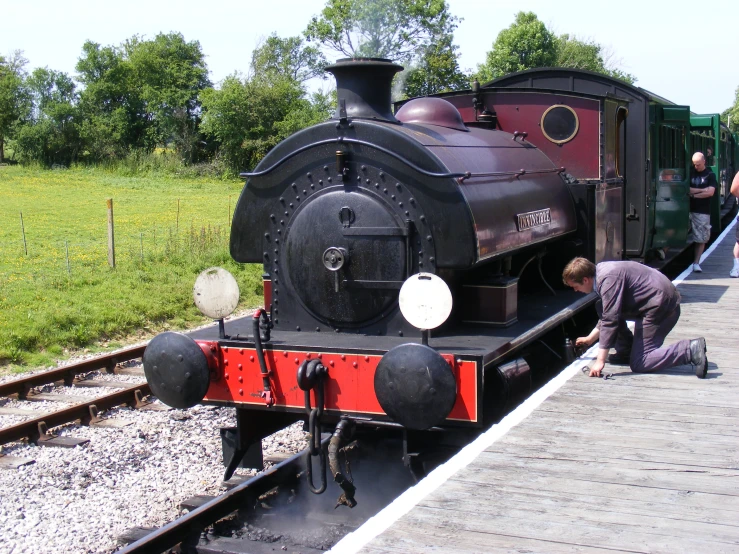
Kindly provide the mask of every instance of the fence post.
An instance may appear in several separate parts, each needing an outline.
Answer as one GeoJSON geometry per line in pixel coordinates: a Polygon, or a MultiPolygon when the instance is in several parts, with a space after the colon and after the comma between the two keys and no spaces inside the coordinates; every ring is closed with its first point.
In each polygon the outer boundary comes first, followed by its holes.
{"type": "Polygon", "coordinates": [[[23,219],[22,214],[22,210],[20,213],[20,218],[22,233],[24,247],[24,251],[26,256],[28,255],[26,238],[25,235],[23,219]]]}
{"type": "Polygon", "coordinates": [[[112,198],[107,199],[108,227],[108,262],[110,267],[115,268],[115,257],[114,234],[113,202],[112,198]]]}

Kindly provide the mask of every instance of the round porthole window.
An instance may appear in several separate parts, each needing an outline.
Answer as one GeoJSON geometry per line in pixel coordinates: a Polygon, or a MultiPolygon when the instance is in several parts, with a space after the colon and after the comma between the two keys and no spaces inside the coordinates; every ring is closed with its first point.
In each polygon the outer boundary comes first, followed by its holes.
{"type": "Polygon", "coordinates": [[[579,128],[579,120],[577,115],[573,109],[565,105],[553,105],[546,110],[542,116],[541,122],[541,126],[544,136],[553,143],[560,144],[565,143],[573,139],[577,133],[579,128]]]}

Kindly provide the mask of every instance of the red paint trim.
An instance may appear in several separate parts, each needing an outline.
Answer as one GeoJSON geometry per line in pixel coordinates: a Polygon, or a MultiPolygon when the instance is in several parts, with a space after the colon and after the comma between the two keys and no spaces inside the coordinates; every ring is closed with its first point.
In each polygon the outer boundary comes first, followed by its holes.
{"type": "MultiPolygon", "coordinates": [[[[382,355],[374,354],[312,353],[284,350],[264,350],[265,360],[270,373],[271,386],[276,406],[304,410],[304,391],[297,386],[297,371],[302,361],[318,357],[328,369],[328,379],[326,383],[325,410],[358,414],[385,415],[374,393],[374,374],[382,355]]],[[[232,403],[264,407],[264,401],[261,396],[264,386],[255,349],[224,346],[220,348],[220,368],[217,379],[212,381],[203,401],[214,402],[222,401],[232,403]]],[[[457,400],[448,419],[476,423],[478,419],[478,373],[481,369],[475,361],[455,359],[454,355],[441,353],[445,360],[450,363],[457,380],[457,400]]]]}

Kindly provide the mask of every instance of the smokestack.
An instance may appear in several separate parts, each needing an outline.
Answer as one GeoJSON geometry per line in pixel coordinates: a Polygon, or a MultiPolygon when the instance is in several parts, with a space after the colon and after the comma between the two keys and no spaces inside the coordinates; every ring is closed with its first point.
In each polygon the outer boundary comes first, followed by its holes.
{"type": "Polygon", "coordinates": [[[325,69],[336,77],[337,86],[338,108],[332,119],[341,119],[341,117],[371,119],[392,122],[398,122],[392,113],[391,104],[391,85],[393,76],[404,68],[386,59],[378,58],[344,58],[325,69]],[[342,108],[346,110],[342,115],[342,108]]]}

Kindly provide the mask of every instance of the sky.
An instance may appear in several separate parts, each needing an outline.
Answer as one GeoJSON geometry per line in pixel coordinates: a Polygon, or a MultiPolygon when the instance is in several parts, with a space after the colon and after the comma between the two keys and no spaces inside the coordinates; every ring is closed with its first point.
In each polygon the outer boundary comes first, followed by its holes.
{"type": "MultiPolygon", "coordinates": [[[[696,113],[717,113],[733,105],[739,85],[739,36],[732,28],[739,19],[739,0],[706,0],[694,5],[654,0],[621,0],[615,3],[580,0],[447,0],[451,13],[462,19],[455,33],[455,43],[459,46],[460,66],[463,70],[475,69],[485,58],[499,32],[513,22],[517,11],[532,11],[554,32],[594,40],[610,51],[621,69],[638,77],[636,84],[676,103],[688,105],[696,113]]],[[[187,41],[198,40],[204,53],[214,83],[237,71],[247,73],[252,50],[273,32],[283,37],[300,35],[313,15],[318,15],[326,3],[321,0],[275,0],[271,2],[255,0],[219,0],[212,3],[199,0],[102,2],[98,0],[34,0],[30,2],[0,0],[0,54],[5,55],[20,49],[29,61],[28,69],[46,67],[73,75],[85,40],[91,40],[105,46],[118,45],[135,34],[151,39],[159,33],[180,32],[187,41]]]]}

